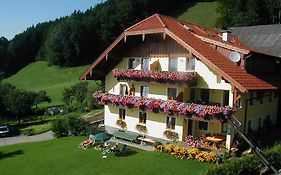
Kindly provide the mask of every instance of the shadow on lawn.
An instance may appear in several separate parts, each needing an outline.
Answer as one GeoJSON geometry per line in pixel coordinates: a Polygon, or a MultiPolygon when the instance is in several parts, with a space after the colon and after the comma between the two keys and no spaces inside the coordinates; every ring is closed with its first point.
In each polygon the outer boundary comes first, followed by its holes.
{"type": "Polygon", "coordinates": [[[138,153],[138,152],[127,148],[127,149],[117,156],[120,157],[126,157],[134,155],[138,153]]]}
{"type": "Polygon", "coordinates": [[[23,151],[22,150],[18,150],[16,151],[5,153],[0,152],[0,160],[5,159],[3,158],[8,158],[15,157],[15,156],[23,154],[23,151]]]}

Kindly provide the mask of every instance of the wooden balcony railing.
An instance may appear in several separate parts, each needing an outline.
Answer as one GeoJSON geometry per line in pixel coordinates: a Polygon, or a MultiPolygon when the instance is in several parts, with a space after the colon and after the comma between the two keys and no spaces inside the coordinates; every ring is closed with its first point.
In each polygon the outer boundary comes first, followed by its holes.
{"type": "Polygon", "coordinates": [[[114,77],[118,80],[130,81],[149,82],[154,82],[168,84],[177,84],[191,86],[195,86],[196,84],[197,77],[199,76],[196,71],[188,72],[178,72],[158,71],[141,70],[125,69],[114,69],[112,72],[114,77]]]}

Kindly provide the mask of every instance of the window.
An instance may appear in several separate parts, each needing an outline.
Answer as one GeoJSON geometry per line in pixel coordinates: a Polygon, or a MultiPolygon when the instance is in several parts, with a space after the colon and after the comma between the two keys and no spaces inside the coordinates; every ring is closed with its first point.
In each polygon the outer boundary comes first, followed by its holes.
{"type": "Polygon", "coordinates": [[[168,100],[175,100],[177,96],[177,89],[175,88],[168,88],[168,100]]]}
{"type": "Polygon", "coordinates": [[[269,91],[269,102],[272,102],[272,91],[269,91]]]}
{"type": "Polygon", "coordinates": [[[167,116],[166,125],[167,128],[171,129],[175,129],[176,118],[171,116],[167,116]]]}
{"type": "Polygon", "coordinates": [[[140,91],[141,95],[140,93],[141,97],[148,97],[149,91],[149,87],[144,85],[140,87],[140,91]]]}
{"type": "Polygon", "coordinates": [[[126,109],[119,108],[119,119],[125,120],[125,114],[126,116],[125,112],[126,113],[125,110],[126,109]]]}
{"type": "Polygon", "coordinates": [[[248,133],[252,131],[252,122],[253,121],[249,120],[248,119],[247,128],[248,133]]]}
{"type": "Polygon", "coordinates": [[[142,70],[149,70],[149,58],[142,58],[142,62],[141,66],[142,70]]]}
{"type": "Polygon", "coordinates": [[[258,120],[258,127],[259,129],[263,127],[262,118],[263,117],[259,117],[258,120]]]}
{"type": "Polygon", "coordinates": [[[120,90],[119,95],[123,96],[128,95],[128,89],[126,84],[120,84],[120,90]]]}
{"type": "Polygon", "coordinates": [[[186,70],[195,70],[195,58],[194,57],[192,58],[186,58],[186,70]]]}
{"type": "Polygon", "coordinates": [[[170,58],[169,61],[169,71],[177,71],[178,67],[178,59],[176,58],[170,58]]]}
{"type": "Polygon", "coordinates": [[[200,94],[200,100],[202,104],[208,104],[209,102],[209,89],[201,89],[200,94]]]}
{"type": "Polygon", "coordinates": [[[146,124],[147,114],[146,112],[142,111],[140,111],[139,114],[139,123],[141,123],[146,124]]]}
{"type": "Polygon", "coordinates": [[[128,69],[135,69],[136,67],[136,59],[134,58],[129,58],[128,67],[128,69]]]}
{"type": "Polygon", "coordinates": [[[253,92],[250,92],[250,94],[249,105],[252,106],[253,104],[253,95],[254,97],[253,92]]]}
{"type": "Polygon", "coordinates": [[[259,103],[262,104],[263,104],[263,97],[261,96],[259,100],[259,103]]]}
{"type": "Polygon", "coordinates": [[[223,91],[223,106],[225,106],[229,105],[229,91],[223,91]]]}
{"type": "Polygon", "coordinates": [[[198,129],[200,130],[207,131],[208,129],[208,122],[200,121],[198,121],[198,129]]]}
{"type": "Polygon", "coordinates": [[[190,102],[191,102],[195,103],[196,101],[196,89],[190,89],[190,102]]]}

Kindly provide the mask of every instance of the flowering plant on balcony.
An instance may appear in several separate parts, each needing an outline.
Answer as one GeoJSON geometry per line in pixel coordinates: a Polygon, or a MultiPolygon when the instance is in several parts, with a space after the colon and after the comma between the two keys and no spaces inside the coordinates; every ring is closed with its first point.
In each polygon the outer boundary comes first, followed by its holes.
{"type": "Polygon", "coordinates": [[[124,129],[128,128],[127,127],[126,122],[121,119],[117,119],[116,124],[117,125],[121,128],[124,129]]]}
{"type": "Polygon", "coordinates": [[[147,82],[154,81],[160,83],[173,83],[182,84],[193,85],[196,83],[196,79],[199,75],[195,72],[178,72],[158,71],[139,70],[125,69],[114,69],[112,72],[114,77],[118,79],[119,80],[125,80],[144,81],[149,81],[147,82]]]}
{"type": "Polygon", "coordinates": [[[221,121],[225,121],[233,112],[234,114],[234,109],[227,106],[225,107],[198,104],[190,103],[186,103],[174,101],[168,101],[157,99],[137,97],[135,96],[123,96],[106,93],[98,92],[93,93],[93,97],[103,104],[110,104],[124,107],[140,109],[141,110],[147,110],[152,111],[156,113],[160,112],[164,113],[168,115],[175,115],[188,117],[195,116],[200,117],[206,120],[216,119],[221,121]]]}
{"type": "Polygon", "coordinates": [[[146,126],[141,124],[137,124],[136,126],[136,130],[137,130],[141,133],[147,133],[147,127],[146,126]]]}
{"type": "Polygon", "coordinates": [[[178,133],[174,131],[168,129],[164,131],[163,135],[168,139],[172,141],[175,141],[179,139],[178,133]]]}

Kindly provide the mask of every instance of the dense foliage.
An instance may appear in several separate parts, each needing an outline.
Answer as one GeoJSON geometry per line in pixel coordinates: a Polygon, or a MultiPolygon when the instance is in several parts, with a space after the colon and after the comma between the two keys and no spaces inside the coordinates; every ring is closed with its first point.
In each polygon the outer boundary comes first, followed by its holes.
{"type": "MultiPolygon", "coordinates": [[[[265,167],[259,159],[255,155],[251,155],[249,156],[245,156],[241,158],[234,158],[224,163],[209,170],[207,174],[210,175],[226,175],[224,174],[233,175],[242,175],[246,174],[249,175],[253,175],[260,174],[260,171],[265,167]]],[[[281,168],[281,144],[279,144],[265,151],[265,156],[267,157],[268,161],[272,163],[274,167],[278,170],[281,168]]]]}
{"type": "Polygon", "coordinates": [[[279,24],[281,21],[281,0],[242,0],[244,1],[238,0],[218,0],[219,4],[218,11],[221,15],[217,22],[218,27],[223,26],[221,27],[242,26],[258,25],[269,24],[279,24]]]}
{"type": "Polygon", "coordinates": [[[23,32],[15,36],[13,39],[9,41],[4,37],[0,38],[0,57],[1,61],[0,70],[0,77],[3,73],[9,74],[13,73],[30,63],[36,60],[47,60],[50,65],[57,65],[62,67],[75,66],[86,64],[88,64],[108,46],[112,41],[115,38],[125,29],[138,21],[143,19],[148,16],[157,12],[164,14],[166,14],[181,6],[184,0],[174,0],[172,6],[170,0],[156,0],[152,1],[146,0],[107,0],[84,12],[75,11],[69,16],[52,21],[37,24],[28,28],[23,32]]]}
{"type": "Polygon", "coordinates": [[[47,95],[45,91],[35,92],[34,92],[18,89],[9,84],[4,83],[0,83],[0,117],[3,117],[3,115],[10,115],[15,118],[18,119],[19,123],[22,118],[33,113],[33,106],[43,102],[50,102],[51,100],[49,96],[47,95]]]}
{"type": "Polygon", "coordinates": [[[63,94],[63,100],[66,106],[68,112],[69,111],[78,111],[85,112],[91,109],[99,108],[100,106],[97,102],[92,100],[92,92],[98,90],[97,88],[100,88],[100,86],[89,86],[89,84],[85,81],[81,82],[80,82],[74,85],[69,88],[65,88],[63,94]]]}

